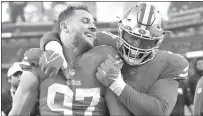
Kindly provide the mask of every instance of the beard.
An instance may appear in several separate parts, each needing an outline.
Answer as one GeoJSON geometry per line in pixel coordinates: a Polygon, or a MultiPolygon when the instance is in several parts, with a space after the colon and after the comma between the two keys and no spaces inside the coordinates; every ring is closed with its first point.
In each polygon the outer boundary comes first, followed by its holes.
{"type": "Polygon", "coordinates": [[[90,38],[85,35],[82,31],[75,30],[73,32],[73,30],[68,33],[64,33],[59,36],[64,39],[60,39],[62,40],[62,45],[67,51],[71,50],[70,52],[74,53],[77,56],[79,56],[83,54],[87,51],[91,49],[91,47],[92,49],[94,45],[93,43],[93,39],[90,38]]]}
{"type": "Polygon", "coordinates": [[[83,54],[85,52],[91,49],[91,47],[92,49],[94,45],[93,42],[87,40],[88,38],[83,34],[78,32],[75,36],[75,41],[73,43],[76,48],[77,48],[78,52],[83,54]]]}

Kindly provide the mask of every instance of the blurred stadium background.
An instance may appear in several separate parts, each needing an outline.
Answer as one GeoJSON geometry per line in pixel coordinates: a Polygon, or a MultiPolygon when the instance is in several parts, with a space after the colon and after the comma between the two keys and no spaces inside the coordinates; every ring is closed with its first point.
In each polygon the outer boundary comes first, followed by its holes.
{"type": "MultiPolygon", "coordinates": [[[[2,8],[2,37],[1,41],[2,49],[2,70],[1,68],[2,76],[1,81],[2,87],[2,92],[9,88],[6,78],[7,71],[11,64],[17,61],[21,61],[24,53],[27,49],[35,47],[39,47],[40,39],[45,32],[53,30],[51,29],[59,13],[69,4],[86,4],[95,18],[99,30],[103,30],[110,31],[115,34],[117,34],[117,21],[116,16],[121,16],[125,10],[137,2],[1,2],[2,8]]],[[[198,2],[189,1],[185,2],[153,2],[158,8],[160,7],[162,13],[165,17],[165,28],[172,32],[171,35],[167,36],[161,45],[161,49],[167,50],[187,56],[187,53],[193,51],[198,51],[203,50],[203,2],[198,2]]],[[[197,58],[188,58],[191,65],[191,70],[196,59],[197,58]]],[[[188,57],[193,57],[193,55],[200,55],[201,58],[202,53],[198,53],[194,52],[188,57]]]]}

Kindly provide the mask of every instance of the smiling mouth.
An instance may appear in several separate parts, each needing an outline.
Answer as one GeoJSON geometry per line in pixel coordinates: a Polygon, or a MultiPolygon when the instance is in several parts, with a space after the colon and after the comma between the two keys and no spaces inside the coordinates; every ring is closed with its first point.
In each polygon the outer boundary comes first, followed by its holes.
{"type": "Polygon", "coordinates": [[[138,59],[143,58],[141,57],[145,54],[143,53],[135,53],[135,51],[127,49],[126,50],[126,54],[128,55],[129,53],[129,57],[138,59]]]}
{"type": "Polygon", "coordinates": [[[87,33],[89,34],[85,34],[87,37],[94,38],[93,34],[87,33]]]}
{"type": "Polygon", "coordinates": [[[95,38],[94,34],[90,33],[85,33],[83,34],[91,40],[89,41],[94,41],[95,39],[95,38]]]}

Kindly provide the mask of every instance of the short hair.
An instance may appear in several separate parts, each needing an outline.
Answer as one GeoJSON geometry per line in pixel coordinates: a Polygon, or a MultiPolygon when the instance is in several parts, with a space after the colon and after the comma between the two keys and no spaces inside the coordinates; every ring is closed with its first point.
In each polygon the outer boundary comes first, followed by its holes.
{"type": "Polygon", "coordinates": [[[23,72],[22,71],[18,71],[14,73],[13,76],[21,76],[23,72]]]}
{"type": "Polygon", "coordinates": [[[60,23],[65,20],[69,15],[70,17],[72,13],[77,10],[82,10],[86,11],[90,13],[90,12],[87,6],[85,5],[79,4],[81,5],[70,5],[63,11],[59,14],[58,18],[58,22],[57,25],[58,23],[57,28],[59,34],[61,31],[60,27],[60,23]]]}

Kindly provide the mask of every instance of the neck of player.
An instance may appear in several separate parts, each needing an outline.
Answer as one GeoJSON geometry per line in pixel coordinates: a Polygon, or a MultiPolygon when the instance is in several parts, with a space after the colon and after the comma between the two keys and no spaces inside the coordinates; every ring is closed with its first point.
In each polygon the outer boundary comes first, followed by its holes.
{"type": "Polygon", "coordinates": [[[91,49],[91,47],[86,45],[82,45],[82,44],[76,46],[73,44],[71,44],[71,45],[67,47],[65,46],[63,46],[63,48],[64,56],[67,62],[70,67],[68,68],[72,68],[74,69],[78,63],[78,61],[82,56],[84,53],[90,49],[91,49]]]}

